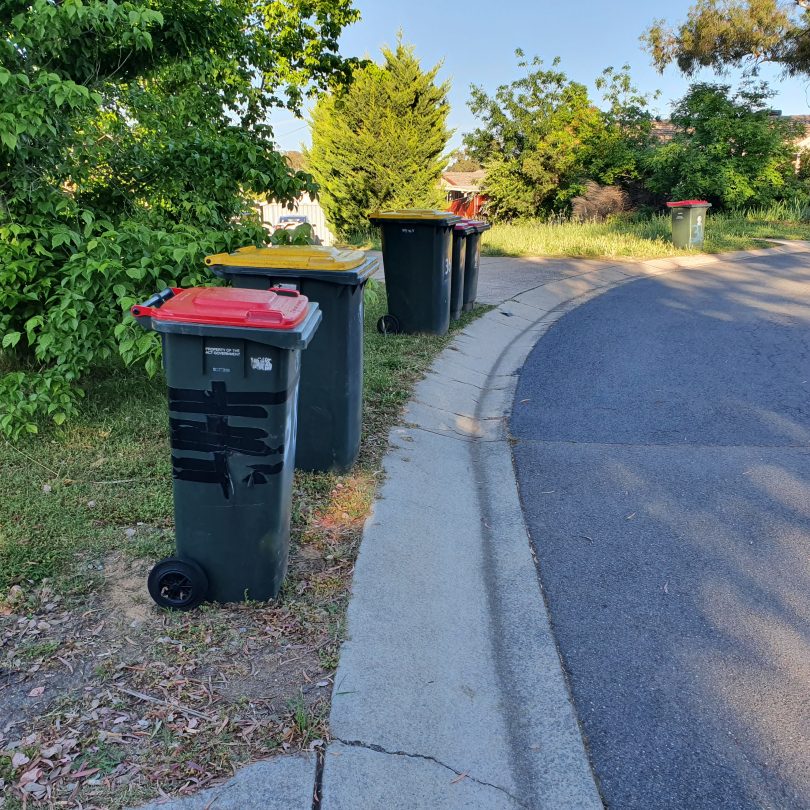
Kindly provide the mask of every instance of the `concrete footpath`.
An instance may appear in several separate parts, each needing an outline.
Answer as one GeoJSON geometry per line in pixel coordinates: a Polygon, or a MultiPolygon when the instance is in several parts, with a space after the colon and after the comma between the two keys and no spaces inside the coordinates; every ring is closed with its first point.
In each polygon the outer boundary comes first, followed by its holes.
{"type": "MultiPolygon", "coordinates": [[[[278,758],[248,768],[195,804],[177,802],[163,807],[214,807],[218,810],[260,808],[292,810],[462,810],[601,808],[603,804],[593,775],[551,630],[519,499],[507,423],[520,367],[540,337],[567,311],[605,291],[638,278],[717,263],[718,257],[698,256],[674,260],[612,263],[586,260],[482,259],[478,301],[497,305],[458,335],[419,384],[399,426],[391,432],[383,485],[366,526],[354,577],[347,633],[334,683],[330,741],[319,769],[312,758],[278,758]],[[268,770],[255,782],[249,770],[261,766],[268,770]]],[[[810,252],[810,243],[786,243],[767,251],[750,251],[740,255],[810,252]]]]}

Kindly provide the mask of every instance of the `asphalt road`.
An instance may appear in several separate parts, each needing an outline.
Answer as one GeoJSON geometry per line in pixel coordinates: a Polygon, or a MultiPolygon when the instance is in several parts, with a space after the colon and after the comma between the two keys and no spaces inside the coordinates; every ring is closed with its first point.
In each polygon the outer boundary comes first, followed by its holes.
{"type": "Polygon", "coordinates": [[[810,808],[810,257],[801,254],[754,258],[641,280],[612,290],[565,315],[541,340],[525,364],[516,394],[511,425],[521,495],[555,632],[587,744],[606,805],[613,810],[810,808]]]}

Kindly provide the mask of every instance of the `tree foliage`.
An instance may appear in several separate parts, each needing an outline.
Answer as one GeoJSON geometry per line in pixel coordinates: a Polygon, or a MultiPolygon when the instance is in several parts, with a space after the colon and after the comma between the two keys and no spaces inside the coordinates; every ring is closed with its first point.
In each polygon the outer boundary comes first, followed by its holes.
{"type": "Polygon", "coordinates": [[[383,64],[370,63],[357,70],[349,88],[319,98],[312,115],[312,146],[306,153],[309,169],[320,187],[320,195],[328,220],[339,234],[346,235],[367,225],[367,216],[373,210],[386,207],[431,207],[441,202],[438,181],[446,161],[444,154],[450,134],[447,128],[449,82],[437,84],[436,79],[440,64],[424,72],[412,48],[399,41],[394,49],[383,48],[383,64]]]}
{"type": "Polygon", "coordinates": [[[705,198],[717,206],[732,208],[767,204],[788,194],[791,185],[797,183],[793,165],[796,149],[793,143],[802,128],[789,120],[776,117],[769,113],[767,101],[771,94],[762,86],[745,88],[732,96],[729,85],[694,84],[675,107],[671,119],[678,130],[672,140],[652,153],[649,163],[651,174],[648,182],[651,189],[676,199],[705,198]]]}
{"type": "Polygon", "coordinates": [[[655,65],[661,70],[673,62],[689,76],[704,66],[721,72],[729,66],[754,66],[764,61],[778,63],[791,75],[810,75],[810,0],[783,2],[779,0],[698,0],[688,11],[687,21],[677,26],[668,26],[664,20],[658,20],[641,38],[652,54],[655,65]]]}
{"type": "Polygon", "coordinates": [[[483,170],[483,165],[463,149],[454,153],[451,157],[451,161],[447,168],[448,172],[473,172],[483,170]]]}
{"type": "Polygon", "coordinates": [[[497,219],[537,216],[549,211],[566,208],[572,197],[583,192],[588,179],[610,184],[628,182],[638,175],[642,153],[649,141],[652,118],[647,109],[647,99],[634,89],[626,66],[620,71],[606,70],[598,83],[606,95],[607,111],[599,110],[589,97],[586,86],[569,79],[559,68],[559,59],[555,59],[550,69],[544,68],[542,60],[536,57],[529,62],[518,49],[518,63],[525,75],[509,84],[500,86],[492,97],[479,87],[473,87],[469,106],[483,125],[464,138],[469,154],[485,164],[487,173],[482,189],[488,197],[488,212],[497,219]]]}
{"type": "Polygon", "coordinates": [[[299,112],[306,95],[339,86],[354,67],[337,54],[337,39],[343,27],[356,18],[348,0],[5,0],[0,5],[0,330],[5,374],[0,381],[0,432],[35,431],[37,421],[46,414],[60,424],[75,409],[81,375],[94,364],[120,351],[128,361],[143,360],[153,372],[157,361],[155,336],[135,331],[122,315],[134,301],[161,287],[211,281],[201,268],[204,254],[264,240],[266,235],[248,209],[248,194],[270,194],[285,201],[315,188],[309,175],[293,171],[273,147],[271,131],[265,122],[271,106],[284,106],[299,112]]]}

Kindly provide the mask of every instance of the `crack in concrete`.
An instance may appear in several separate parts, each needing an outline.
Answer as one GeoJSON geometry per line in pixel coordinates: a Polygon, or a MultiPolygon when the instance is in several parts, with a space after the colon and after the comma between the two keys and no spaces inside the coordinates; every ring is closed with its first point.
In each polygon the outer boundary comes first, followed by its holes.
{"type": "Polygon", "coordinates": [[[403,756],[409,758],[419,759],[437,764],[455,774],[459,777],[463,777],[481,786],[492,788],[501,792],[514,802],[517,806],[529,810],[531,809],[505,788],[501,786],[478,779],[470,775],[469,771],[461,771],[430,755],[400,751],[390,751],[379,745],[358,740],[346,740],[336,737],[331,739],[349,747],[358,747],[391,756],[403,756]]]}

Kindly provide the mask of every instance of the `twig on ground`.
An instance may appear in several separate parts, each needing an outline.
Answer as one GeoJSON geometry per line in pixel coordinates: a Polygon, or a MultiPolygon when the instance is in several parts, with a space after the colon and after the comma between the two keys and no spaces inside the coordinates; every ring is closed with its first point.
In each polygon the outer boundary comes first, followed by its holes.
{"type": "Polygon", "coordinates": [[[117,685],[113,685],[116,689],[131,696],[150,702],[166,706],[175,710],[195,716],[210,722],[214,722],[214,718],[178,703],[175,703],[117,685]]]}

